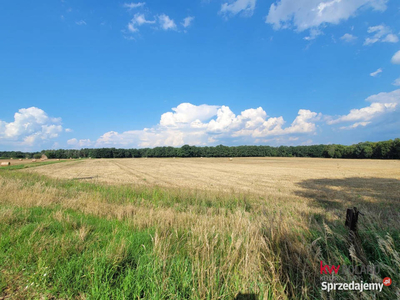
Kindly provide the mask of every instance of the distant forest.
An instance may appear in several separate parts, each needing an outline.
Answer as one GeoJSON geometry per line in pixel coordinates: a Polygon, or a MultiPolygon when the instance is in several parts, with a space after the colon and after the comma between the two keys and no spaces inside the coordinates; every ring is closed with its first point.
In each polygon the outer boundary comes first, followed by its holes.
{"type": "Polygon", "coordinates": [[[364,158],[387,159],[400,159],[400,138],[392,140],[377,142],[364,142],[348,146],[336,144],[324,145],[296,146],[282,146],[278,147],[264,146],[225,146],[221,145],[210,147],[206,146],[202,147],[185,145],[179,148],[171,147],[163,147],[132,149],[102,148],[93,149],[87,148],[79,150],[62,149],[56,150],[45,150],[38,152],[0,151],[0,158],[40,158],[43,153],[50,159],[58,158],[62,159],[73,158],[119,158],[162,157],[312,157],[335,158],[364,158]]]}

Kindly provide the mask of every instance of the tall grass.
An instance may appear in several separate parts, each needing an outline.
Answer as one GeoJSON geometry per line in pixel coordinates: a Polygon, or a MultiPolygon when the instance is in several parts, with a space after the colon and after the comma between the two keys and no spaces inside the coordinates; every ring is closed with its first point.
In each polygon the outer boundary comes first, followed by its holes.
{"type": "Polygon", "coordinates": [[[151,187],[114,186],[67,180],[52,179],[32,173],[3,170],[0,174],[0,295],[18,299],[34,298],[83,299],[232,299],[239,293],[251,293],[262,299],[395,299],[400,296],[399,282],[400,278],[400,232],[399,203],[390,211],[378,209],[359,200],[365,216],[361,217],[357,245],[352,244],[344,224],[344,212],[341,206],[328,209],[314,203],[308,198],[281,199],[279,195],[271,195],[266,199],[248,194],[232,194],[151,187]],[[389,277],[394,281],[391,287],[384,287],[382,293],[321,292],[319,265],[321,261],[332,265],[356,263],[379,264],[382,272],[376,276],[340,274],[343,280],[382,282],[382,278],[389,277]]]}

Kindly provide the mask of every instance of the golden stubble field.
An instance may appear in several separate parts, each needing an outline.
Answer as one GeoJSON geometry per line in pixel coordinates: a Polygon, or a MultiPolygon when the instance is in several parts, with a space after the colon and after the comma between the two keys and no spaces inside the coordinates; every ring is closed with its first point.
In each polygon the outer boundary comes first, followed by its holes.
{"type": "Polygon", "coordinates": [[[157,186],[162,187],[184,189],[209,190],[230,193],[253,194],[265,196],[302,197],[312,197],[346,200],[356,197],[363,197],[367,200],[374,201],[382,197],[387,197],[391,200],[400,199],[400,161],[390,160],[354,160],[310,158],[235,158],[231,161],[227,158],[135,158],[133,159],[95,159],[42,166],[26,171],[35,172],[52,177],[59,178],[110,184],[157,186]]]}

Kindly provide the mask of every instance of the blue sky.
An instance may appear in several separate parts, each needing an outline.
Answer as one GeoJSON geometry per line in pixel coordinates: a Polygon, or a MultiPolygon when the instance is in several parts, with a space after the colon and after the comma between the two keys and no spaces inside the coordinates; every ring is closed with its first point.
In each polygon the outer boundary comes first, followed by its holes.
{"type": "Polygon", "coordinates": [[[400,2],[393,0],[284,0],[274,1],[244,0],[142,1],[51,1],[3,1],[0,6],[0,150],[27,150],[59,148],[103,147],[140,147],[226,144],[296,145],[326,143],[350,144],[368,140],[375,141],[400,137],[400,2]]]}

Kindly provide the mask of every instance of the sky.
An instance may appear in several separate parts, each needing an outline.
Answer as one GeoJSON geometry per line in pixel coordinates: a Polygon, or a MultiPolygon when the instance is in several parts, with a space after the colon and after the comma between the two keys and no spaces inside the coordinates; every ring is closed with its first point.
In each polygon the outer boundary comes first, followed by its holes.
{"type": "Polygon", "coordinates": [[[339,143],[348,145],[364,141],[381,141],[400,137],[400,2],[396,0],[222,0],[163,1],[46,0],[42,1],[0,1],[0,150],[38,151],[44,149],[74,149],[96,147],[133,148],[192,145],[302,145],[339,143]]]}

